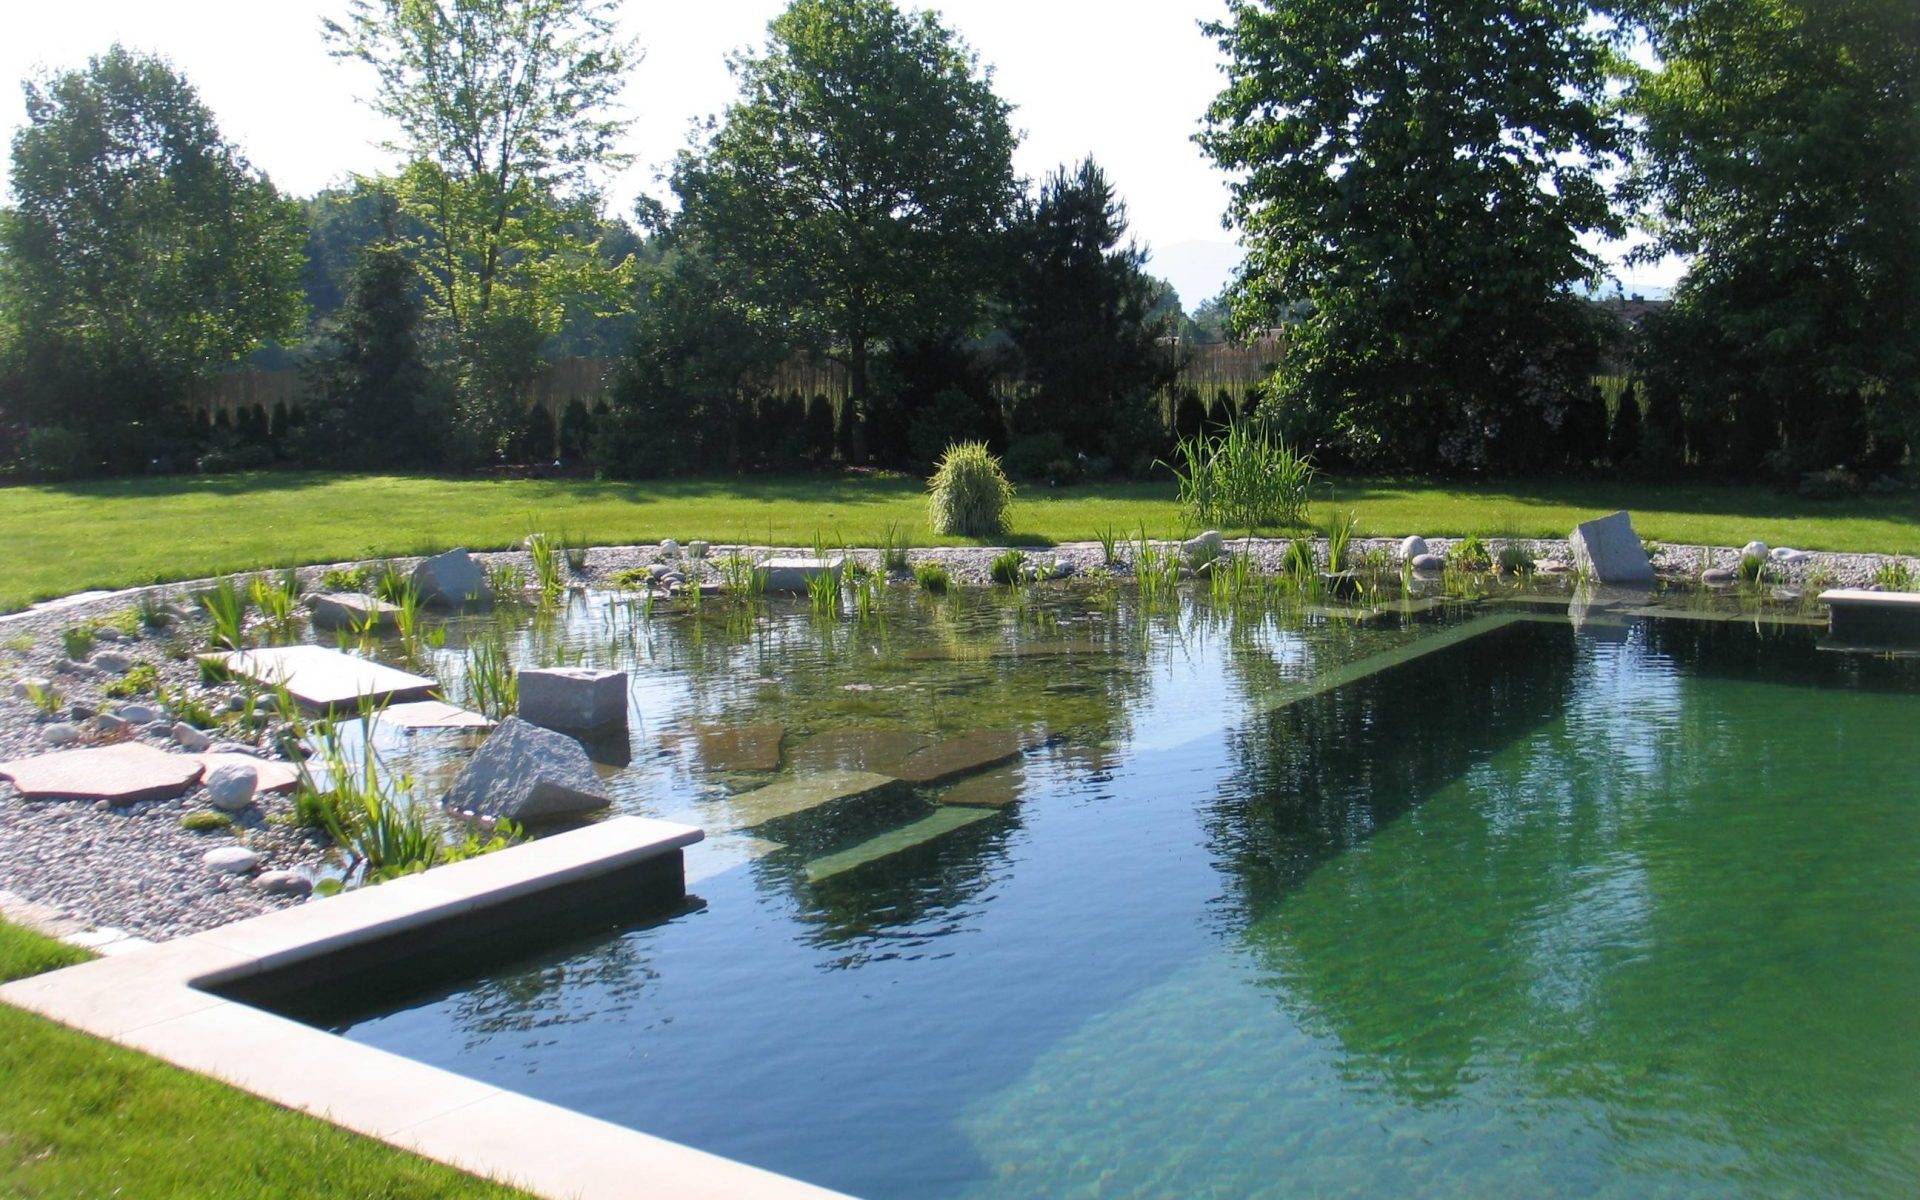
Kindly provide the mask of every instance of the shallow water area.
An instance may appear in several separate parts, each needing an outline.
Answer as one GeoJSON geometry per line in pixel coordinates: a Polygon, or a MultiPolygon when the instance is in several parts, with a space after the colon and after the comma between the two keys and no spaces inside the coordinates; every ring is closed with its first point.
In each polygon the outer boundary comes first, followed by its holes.
{"type": "MultiPolygon", "coordinates": [[[[1585,596],[1547,587],[1405,606],[1216,601],[1203,587],[1149,599],[1127,586],[925,596],[895,587],[872,617],[813,615],[802,602],[647,607],[624,593],[575,593],[553,608],[458,622],[425,664],[459,698],[463,643],[501,631],[515,663],[616,667],[630,672],[633,724],[595,750],[618,810],[700,824],[710,837],[687,858],[697,903],[666,919],[609,920],[533,950],[509,944],[278,999],[275,1006],[361,1041],[727,1156],[869,1197],[1412,1195],[1718,1196],[1911,1194],[1919,1188],[1920,826],[1908,754],[1920,717],[1920,663],[1823,651],[1797,605],[1701,594],[1585,596]]],[[[471,734],[381,732],[392,765],[438,781],[458,768],[471,734]]]]}

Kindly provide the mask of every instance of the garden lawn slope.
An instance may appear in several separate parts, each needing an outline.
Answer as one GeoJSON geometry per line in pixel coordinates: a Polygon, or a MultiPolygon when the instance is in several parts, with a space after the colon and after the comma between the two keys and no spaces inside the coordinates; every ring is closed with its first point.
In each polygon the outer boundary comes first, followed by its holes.
{"type": "MultiPolygon", "coordinates": [[[[0,488],[0,544],[6,548],[6,569],[0,573],[0,612],[73,591],[194,578],[238,570],[432,552],[460,545],[475,549],[504,549],[532,530],[546,530],[575,545],[649,543],[664,537],[799,546],[816,542],[876,546],[891,526],[919,546],[965,540],[935,537],[928,531],[924,485],[915,479],[817,475],[687,479],[632,484],[569,480],[487,480],[269,472],[211,477],[175,477],[0,488]]],[[[1836,551],[1920,554],[1920,495],[1810,501],[1764,488],[1594,481],[1432,483],[1343,478],[1316,484],[1313,519],[1323,522],[1336,509],[1354,509],[1362,536],[1399,534],[1564,537],[1581,519],[1628,507],[1642,535],[1669,542],[1738,546],[1756,538],[1774,545],[1836,551]]],[[[1168,536],[1195,529],[1176,505],[1172,483],[1022,487],[1011,511],[1011,543],[1092,540],[1099,531],[1168,536]]]]}
{"type": "MultiPolygon", "coordinates": [[[[0,1195],[16,1200],[112,1196],[127,1200],[192,1196],[204,1200],[305,1200],[314,1197],[376,1197],[393,1200],[460,1197],[508,1200],[526,1195],[411,1155],[0,1003],[0,1184],[0,1195]]],[[[79,961],[87,954],[0,921],[0,983],[79,961]]]]}

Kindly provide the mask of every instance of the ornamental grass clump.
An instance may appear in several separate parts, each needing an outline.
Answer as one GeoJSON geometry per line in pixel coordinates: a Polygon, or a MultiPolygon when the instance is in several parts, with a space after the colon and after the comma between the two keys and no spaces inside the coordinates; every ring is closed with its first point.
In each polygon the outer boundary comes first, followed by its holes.
{"type": "Polygon", "coordinates": [[[1180,504],[1199,522],[1245,528],[1298,526],[1305,523],[1309,491],[1315,472],[1310,456],[1294,453],[1277,434],[1238,421],[1216,435],[1201,434],[1180,441],[1172,468],[1178,480],[1180,504]]]}
{"type": "Polygon", "coordinates": [[[960,442],[949,446],[929,484],[929,522],[935,533],[979,538],[999,536],[1007,531],[1007,511],[1015,492],[998,459],[991,454],[984,442],[960,442]]]}

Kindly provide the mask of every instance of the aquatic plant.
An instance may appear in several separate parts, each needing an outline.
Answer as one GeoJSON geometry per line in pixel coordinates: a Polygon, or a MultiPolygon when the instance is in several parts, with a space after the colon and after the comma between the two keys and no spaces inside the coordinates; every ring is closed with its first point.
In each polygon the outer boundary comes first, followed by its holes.
{"type": "Polygon", "coordinates": [[[1358,525],[1357,513],[1349,510],[1343,513],[1336,513],[1330,521],[1327,529],[1328,547],[1328,571],[1334,574],[1349,569],[1350,547],[1358,525]]]}
{"type": "Polygon", "coordinates": [[[1769,573],[1769,560],[1764,554],[1743,554],[1736,568],[1736,576],[1744,582],[1757,584],[1765,581],[1769,573]]]}
{"type": "Polygon", "coordinates": [[[1914,590],[1914,575],[1904,561],[1897,559],[1889,559],[1881,564],[1876,570],[1873,579],[1875,586],[1880,590],[1901,592],[1914,590]]]}
{"type": "Polygon", "coordinates": [[[1534,557],[1529,549],[1513,541],[1507,541],[1501,547],[1498,553],[1496,565],[1500,573],[1528,575],[1534,572],[1534,557]]]}
{"type": "Polygon", "coordinates": [[[486,568],[488,589],[497,602],[508,602],[521,600],[527,588],[527,577],[525,571],[516,564],[502,561],[491,564],[486,568]]]}
{"type": "Polygon", "coordinates": [[[412,576],[390,560],[383,560],[373,573],[370,591],[376,597],[391,603],[396,603],[405,590],[412,586],[412,576]]]}
{"type": "Polygon", "coordinates": [[[821,570],[807,577],[807,585],[810,607],[814,614],[820,616],[838,615],[841,589],[837,573],[831,570],[821,570]]]}
{"type": "Polygon", "coordinates": [[[237,579],[231,576],[223,576],[216,580],[212,587],[198,596],[199,603],[208,616],[211,623],[209,638],[212,648],[240,649],[244,643],[244,629],[248,600],[237,579]]]}
{"type": "Polygon", "coordinates": [[[578,575],[584,575],[587,569],[589,549],[585,547],[576,547],[568,545],[563,545],[564,558],[571,573],[578,575]]]}
{"type": "Polygon", "coordinates": [[[252,604],[261,614],[269,643],[291,641],[296,634],[296,613],[299,588],[297,573],[290,569],[277,577],[261,574],[250,579],[248,593],[252,604]]]}
{"type": "Polygon", "coordinates": [[[1493,562],[1493,556],[1484,542],[1477,534],[1469,534],[1456,543],[1448,557],[1451,564],[1470,572],[1483,572],[1491,569],[1493,562]]]}
{"type": "Polygon", "coordinates": [[[542,532],[536,532],[526,537],[526,546],[531,560],[534,583],[543,601],[550,601],[558,597],[564,590],[564,582],[560,575],[561,548],[551,536],[542,532]]]}
{"type": "Polygon", "coordinates": [[[959,442],[949,446],[929,483],[929,522],[934,533],[980,538],[1000,536],[1007,531],[1007,510],[1016,493],[999,460],[991,454],[984,442],[959,442]]]}
{"type": "Polygon", "coordinates": [[[463,702],[471,708],[495,720],[502,720],[517,711],[517,676],[506,654],[503,640],[497,632],[491,632],[477,639],[468,647],[463,660],[463,702]]]}
{"type": "Polygon", "coordinates": [[[764,595],[768,578],[768,572],[756,564],[747,555],[736,553],[718,561],[722,589],[725,594],[738,598],[764,595]]]}
{"type": "Polygon", "coordinates": [[[1282,557],[1282,569],[1285,573],[1298,579],[1310,577],[1316,572],[1317,562],[1312,540],[1304,538],[1297,538],[1290,540],[1282,557]]]}
{"type": "Polygon", "coordinates": [[[1176,462],[1170,465],[1179,483],[1179,502],[1192,517],[1203,524],[1222,524],[1247,528],[1303,525],[1315,470],[1309,456],[1295,453],[1272,430],[1237,420],[1215,434],[1202,433],[1181,440],[1176,447],[1176,462]]]}
{"type": "Polygon", "coordinates": [[[1118,564],[1118,537],[1111,525],[1096,531],[1096,538],[1102,550],[1102,565],[1110,569],[1118,564]]]}
{"type": "Polygon", "coordinates": [[[1025,581],[1026,575],[1026,554],[1018,549],[1009,549],[994,557],[990,565],[990,575],[995,583],[1005,586],[1013,586],[1025,581]]]}
{"type": "Polygon", "coordinates": [[[909,566],[908,555],[909,545],[904,532],[900,530],[892,523],[887,523],[881,539],[880,552],[882,569],[889,572],[906,572],[909,566]]]}
{"type": "Polygon", "coordinates": [[[913,568],[913,574],[920,589],[934,595],[945,595],[952,586],[951,572],[940,562],[929,561],[918,564],[913,568]]]}

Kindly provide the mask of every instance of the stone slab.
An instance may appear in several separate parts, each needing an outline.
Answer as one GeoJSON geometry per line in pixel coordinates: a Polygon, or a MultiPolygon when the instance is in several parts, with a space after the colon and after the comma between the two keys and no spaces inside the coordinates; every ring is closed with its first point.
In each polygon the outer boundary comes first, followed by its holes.
{"type": "Polygon", "coordinates": [[[1655,577],[1652,567],[1628,513],[1622,510],[1605,517],[1581,523],[1573,530],[1569,540],[1576,569],[1585,573],[1596,582],[1612,584],[1649,582],[1655,577]]]}
{"type": "Polygon", "coordinates": [[[518,714],[521,719],[547,728],[568,731],[602,730],[626,725],[628,714],[628,678],[625,672],[585,668],[560,667],[523,669],[518,672],[518,714]]]}
{"type": "Polygon", "coordinates": [[[818,733],[801,741],[787,754],[799,774],[837,770],[862,771],[897,778],[903,765],[911,756],[932,744],[933,737],[917,731],[891,729],[837,729],[818,733]]]}
{"type": "Polygon", "coordinates": [[[202,753],[191,756],[203,766],[205,775],[210,775],[222,766],[239,765],[254,769],[256,777],[255,794],[292,792],[298,783],[298,768],[290,762],[257,758],[249,755],[229,753],[202,753]]]}
{"type": "Polygon", "coordinates": [[[178,797],[200,779],[204,768],[200,760],[191,756],[164,752],[136,742],[111,746],[61,751],[0,763],[0,775],[11,780],[24,796],[33,799],[102,800],[115,805],[178,797]]]}
{"type": "Polygon", "coordinates": [[[380,712],[377,719],[379,723],[407,730],[432,729],[491,729],[495,722],[482,714],[469,711],[439,700],[422,700],[391,705],[380,712]]]}
{"type": "Polygon", "coordinates": [[[1018,765],[1009,765],[964,778],[936,797],[937,804],[970,807],[1003,808],[1017,801],[1021,795],[1022,773],[1018,765]]]}
{"type": "Polygon", "coordinates": [[[764,576],[764,590],[770,592],[807,593],[811,580],[828,572],[837,580],[842,576],[845,560],[841,557],[824,558],[804,557],[776,557],[763,562],[758,569],[764,576]]]}
{"type": "Polygon", "coordinates": [[[701,765],[710,770],[721,771],[769,772],[778,770],[783,760],[782,747],[785,737],[785,727],[777,724],[730,725],[702,725],[693,731],[693,739],[701,765]]]}
{"type": "Polygon", "coordinates": [[[359,593],[319,593],[310,597],[307,602],[313,626],[317,629],[340,629],[390,631],[397,627],[399,607],[370,595],[359,593]]]}
{"type": "Polygon", "coordinates": [[[788,780],[730,797],[725,802],[731,829],[751,828],[818,807],[834,801],[866,795],[899,785],[895,778],[867,772],[848,770],[832,770],[788,780]]]}
{"type": "Polygon", "coordinates": [[[1889,592],[1860,589],[1834,589],[1822,593],[1818,600],[1827,607],[1831,633],[1834,639],[1854,645],[1876,645],[1894,647],[1920,647],[1920,593],[1889,592]]]}
{"type": "Polygon", "coordinates": [[[933,784],[971,774],[1002,763],[1019,755],[1023,748],[1021,737],[1010,731],[983,731],[937,741],[907,756],[893,773],[903,781],[916,784],[933,784]]]}
{"type": "Polygon", "coordinates": [[[921,820],[896,828],[851,848],[807,863],[804,869],[808,882],[820,882],[867,864],[894,855],[996,815],[993,808],[944,806],[921,820]]]}
{"type": "Polygon", "coordinates": [[[439,686],[434,681],[332,649],[316,646],[290,646],[200,655],[202,661],[269,687],[282,686],[303,706],[318,711],[354,710],[364,701],[378,705],[429,699],[439,686]]]}

